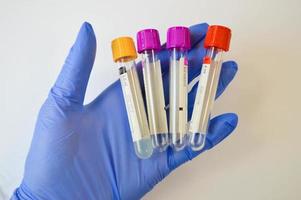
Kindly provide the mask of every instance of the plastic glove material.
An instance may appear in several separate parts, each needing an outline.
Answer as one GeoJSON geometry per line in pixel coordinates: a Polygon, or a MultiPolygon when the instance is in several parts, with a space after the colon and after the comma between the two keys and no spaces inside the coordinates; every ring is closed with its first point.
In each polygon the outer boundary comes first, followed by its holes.
{"type": "MultiPolygon", "coordinates": [[[[97,97],[94,101],[87,105],[83,105],[86,88],[95,57],[96,49],[96,40],[91,24],[83,23],[75,43],[72,47],[58,78],[51,90],[47,99],[40,110],[29,153],[26,162],[24,175],[21,185],[15,191],[11,199],[52,200],[115,199],[132,200],[139,199],[150,190],[173,170],[182,164],[200,154],[202,152],[194,152],[188,147],[179,152],[173,152],[169,147],[166,152],[153,154],[150,159],[142,160],[135,155],[126,111],[119,80],[111,85],[97,97]]],[[[203,41],[208,24],[200,24],[190,27],[191,33],[192,48],[189,53],[189,82],[199,75],[204,54],[203,41]]],[[[237,116],[233,114],[224,114],[211,120],[209,131],[206,143],[206,150],[212,148],[230,134],[235,128],[237,124],[237,116]]],[[[219,87],[217,96],[221,94],[233,78],[237,70],[236,62],[230,61],[223,64],[219,87]]],[[[160,54],[165,92],[165,98],[168,105],[168,83],[169,79],[168,66],[168,52],[164,49],[160,54]]],[[[189,118],[191,116],[196,89],[195,85],[189,94],[189,118]]]]}

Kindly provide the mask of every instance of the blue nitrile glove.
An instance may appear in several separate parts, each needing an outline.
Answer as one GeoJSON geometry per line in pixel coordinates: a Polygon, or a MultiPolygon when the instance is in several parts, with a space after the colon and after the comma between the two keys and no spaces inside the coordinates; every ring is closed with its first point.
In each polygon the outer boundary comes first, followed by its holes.
{"type": "MultiPolygon", "coordinates": [[[[169,147],[166,152],[154,154],[150,159],[142,160],[135,155],[121,87],[119,80],[115,82],[99,95],[94,101],[87,105],[83,105],[87,85],[94,61],[96,49],[96,40],[91,24],[83,23],[75,43],[72,47],[58,78],[51,90],[47,99],[40,110],[30,150],[26,162],[23,181],[14,193],[12,199],[55,200],[103,200],[115,199],[132,200],[139,199],[148,192],[159,182],[177,167],[199,155],[202,152],[194,152],[188,147],[179,152],[174,152],[169,147]]],[[[191,27],[192,49],[189,53],[189,81],[199,75],[204,54],[203,41],[208,24],[200,24],[191,27]]],[[[236,114],[224,114],[211,120],[209,132],[206,144],[206,150],[210,149],[220,142],[234,130],[238,120],[236,114]]],[[[230,61],[223,64],[217,96],[221,94],[233,78],[237,70],[236,62],[230,61]]],[[[162,60],[162,67],[166,98],[168,101],[168,56],[167,51],[162,51],[160,55],[162,60]]],[[[196,89],[196,85],[189,94],[189,111],[191,115],[196,89]]]]}

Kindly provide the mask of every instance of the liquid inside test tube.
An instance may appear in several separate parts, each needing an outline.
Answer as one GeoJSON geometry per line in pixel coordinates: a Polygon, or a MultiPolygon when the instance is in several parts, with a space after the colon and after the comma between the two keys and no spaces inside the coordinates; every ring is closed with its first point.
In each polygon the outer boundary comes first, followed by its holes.
{"type": "Polygon", "coordinates": [[[157,55],[161,48],[158,31],[154,29],[145,29],[137,33],[137,41],[138,51],[142,57],[142,67],[144,84],[146,100],[148,121],[149,123],[150,132],[154,148],[160,151],[164,151],[168,145],[168,130],[166,113],[165,106],[164,92],[163,88],[161,68],[160,61],[157,55]]]}
{"type": "Polygon", "coordinates": [[[114,61],[117,62],[118,68],[119,68],[120,80],[129,123],[133,142],[135,151],[137,156],[142,159],[149,158],[152,154],[153,151],[152,142],[150,135],[147,118],[141,90],[138,76],[134,59],[137,57],[136,51],[132,39],[128,37],[121,37],[123,38],[118,38],[112,41],[112,48],[114,61]]]}

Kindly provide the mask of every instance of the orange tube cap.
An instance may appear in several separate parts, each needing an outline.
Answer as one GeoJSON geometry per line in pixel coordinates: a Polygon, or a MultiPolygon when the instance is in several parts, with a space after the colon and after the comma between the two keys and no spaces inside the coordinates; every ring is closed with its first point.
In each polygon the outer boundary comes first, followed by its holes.
{"type": "Polygon", "coordinates": [[[209,26],[208,31],[205,38],[204,47],[206,48],[215,47],[224,50],[224,51],[228,51],[229,49],[231,37],[231,29],[228,28],[228,27],[217,25],[211,25],[213,26],[209,26]]]}
{"type": "Polygon", "coordinates": [[[112,51],[114,63],[121,59],[132,60],[136,59],[137,57],[136,49],[134,43],[133,39],[130,37],[121,37],[114,39],[111,44],[112,51]]]}

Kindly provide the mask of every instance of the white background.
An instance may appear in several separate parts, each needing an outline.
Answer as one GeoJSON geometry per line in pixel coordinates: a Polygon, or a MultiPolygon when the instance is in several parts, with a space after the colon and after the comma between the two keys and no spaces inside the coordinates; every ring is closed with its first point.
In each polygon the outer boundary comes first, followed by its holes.
{"type": "Polygon", "coordinates": [[[296,200],[301,199],[301,150],[300,145],[301,135],[300,124],[301,102],[300,85],[301,68],[300,64],[301,52],[301,0],[280,0],[236,0],[222,1],[206,0],[130,1],[99,0],[91,1],[40,1],[36,0],[10,1],[0,0],[0,158],[0,199],[7,199],[20,182],[22,176],[24,163],[29,146],[36,117],[39,109],[58,73],[66,55],[75,38],[82,22],[89,21],[94,27],[98,43],[98,52],[88,88],[86,102],[89,102],[111,83],[118,78],[116,68],[112,61],[110,43],[113,38],[122,35],[135,36],[136,31],[143,28],[152,27],[160,29],[162,41],[166,40],[165,32],[168,27],[174,25],[190,25],[201,22],[229,25],[233,31],[232,47],[226,58],[235,59],[239,64],[239,72],[227,91],[217,102],[214,113],[235,112],[239,114],[239,124],[234,134],[216,148],[178,169],[146,195],[144,199],[206,199],[215,200],[224,199],[265,200],[269,199],[278,200],[283,199],[296,200]]]}

